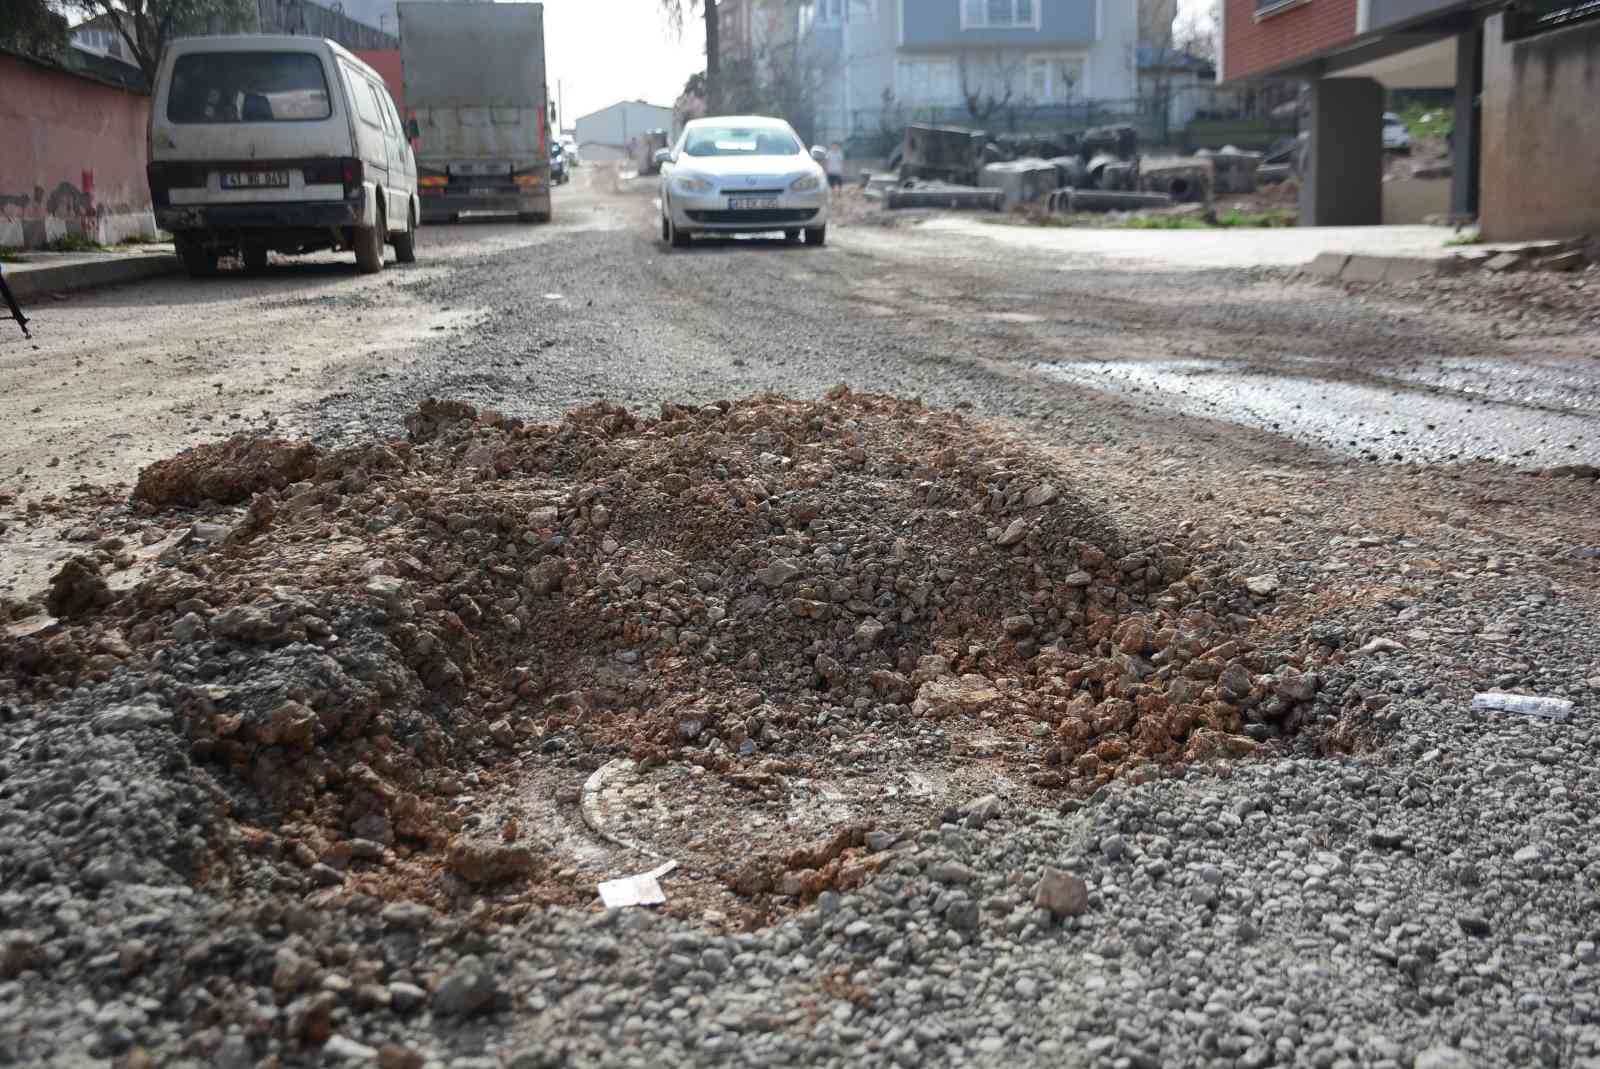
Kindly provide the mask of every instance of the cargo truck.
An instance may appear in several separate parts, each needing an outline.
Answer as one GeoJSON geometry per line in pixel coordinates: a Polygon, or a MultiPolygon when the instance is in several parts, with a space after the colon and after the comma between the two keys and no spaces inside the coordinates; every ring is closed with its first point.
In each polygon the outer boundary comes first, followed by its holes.
{"type": "Polygon", "coordinates": [[[464,212],[514,213],[524,221],[548,222],[551,217],[550,130],[543,29],[543,4],[530,3],[401,2],[398,7],[405,98],[417,167],[423,221],[455,221],[464,212]]]}

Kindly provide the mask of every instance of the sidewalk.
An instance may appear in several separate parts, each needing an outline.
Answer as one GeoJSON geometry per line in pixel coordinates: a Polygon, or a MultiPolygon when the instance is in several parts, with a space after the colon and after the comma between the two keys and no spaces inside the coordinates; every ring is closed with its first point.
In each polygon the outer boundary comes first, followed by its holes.
{"type": "Polygon", "coordinates": [[[6,281],[21,303],[45,293],[77,290],[139,280],[181,271],[181,264],[171,244],[153,244],[113,248],[104,252],[60,253],[30,250],[16,254],[17,259],[0,263],[6,281]]]}
{"type": "Polygon", "coordinates": [[[1147,230],[1089,227],[1041,227],[987,223],[970,216],[947,216],[928,221],[919,229],[947,234],[952,238],[983,238],[1001,244],[1035,249],[1060,256],[1062,268],[1095,269],[1109,262],[1157,270],[1192,270],[1304,266],[1323,253],[1437,260],[1462,251],[1498,251],[1498,246],[1482,245],[1460,250],[1447,244],[1456,234],[1451,228],[1426,226],[1383,226],[1335,228],[1284,228],[1189,230],[1147,230]]]}

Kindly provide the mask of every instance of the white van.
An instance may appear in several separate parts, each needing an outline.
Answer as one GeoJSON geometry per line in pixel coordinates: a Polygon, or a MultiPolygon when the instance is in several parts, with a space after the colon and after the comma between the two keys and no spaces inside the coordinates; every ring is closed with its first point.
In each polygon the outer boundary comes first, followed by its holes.
{"type": "Polygon", "coordinates": [[[407,130],[382,79],[375,70],[332,41],[298,36],[242,35],[178,39],[166,50],[155,82],[149,131],[149,183],[158,226],[173,233],[186,268],[195,277],[214,274],[221,255],[238,254],[249,271],[264,268],[269,250],[295,255],[325,249],[352,249],[362,272],[382,270],[385,244],[393,244],[398,262],[414,262],[416,227],[420,219],[416,167],[407,130]]]}

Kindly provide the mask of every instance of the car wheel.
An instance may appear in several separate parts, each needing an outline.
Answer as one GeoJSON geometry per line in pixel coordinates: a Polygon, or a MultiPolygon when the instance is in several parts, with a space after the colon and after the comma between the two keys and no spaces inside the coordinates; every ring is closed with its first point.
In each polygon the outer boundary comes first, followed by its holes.
{"type": "Polygon", "coordinates": [[[258,273],[266,269],[268,261],[268,247],[263,243],[250,243],[241,246],[241,258],[246,271],[252,273],[258,273]]]}
{"type": "Polygon", "coordinates": [[[808,246],[819,247],[825,245],[826,241],[827,228],[825,226],[812,229],[805,230],[805,242],[808,246]]]}
{"type": "Polygon", "coordinates": [[[691,244],[691,235],[679,228],[674,224],[670,225],[671,233],[671,245],[675,248],[688,248],[691,244]]]}
{"type": "Polygon", "coordinates": [[[529,223],[548,223],[551,219],[551,214],[547,212],[521,212],[517,217],[520,222],[529,223]]]}
{"type": "Polygon", "coordinates": [[[416,259],[415,243],[416,239],[416,220],[414,211],[408,209],[408,228],[404,233],[393,237],[392,241],[396,254],[397,263],[414,263],[416,259]]]}
{"type": "Polygon", "coordinates": [[[667,216],[663,213],[661,220],[662,239],[663,243],[670,243],[672,238],[670,221],[667,216]]]}
{"type": "Polygon", "coordinates": [[[784,232],[786,241],[793,243],[799,241],[801,237],[802,231],[798,229],[789,229],[784,232]]]}
{"type": "Polygon", "coordinates": [[[386,224],[383,211],[380,205],[377,214],[375,227],[355,227],[353,244],[358,268],[361,273],[371,274],[380,272],[384,265],[385,228],[386,224]]]}
{"type": "Polygon", "coordinates": [[[205,247],[196,238],[184,237],[177,242],[177,250],[187,273],[193,278],[205,278],[214,277],[217,273],[219,256],[216,251],[205,247]]]}

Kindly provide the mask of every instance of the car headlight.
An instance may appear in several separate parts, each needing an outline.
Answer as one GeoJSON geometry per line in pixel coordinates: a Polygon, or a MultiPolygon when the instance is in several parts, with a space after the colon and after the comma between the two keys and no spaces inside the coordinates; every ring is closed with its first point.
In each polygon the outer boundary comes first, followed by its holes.
{"type": "Polygon", "coordinates": [[[675,185],[679,191],[687,194],[698,195],[709,193],[713,191],[714,187],[710,181],[694,175],[681,175],[674,178],[675,185]]]}
{"type": "Polygon", "coordinates": [[[790,185],[790,190],[796,192],[808,192],[818,190],[821,186],[821,180],[814,174],[808,174],[798,179],[790,185]]]}

